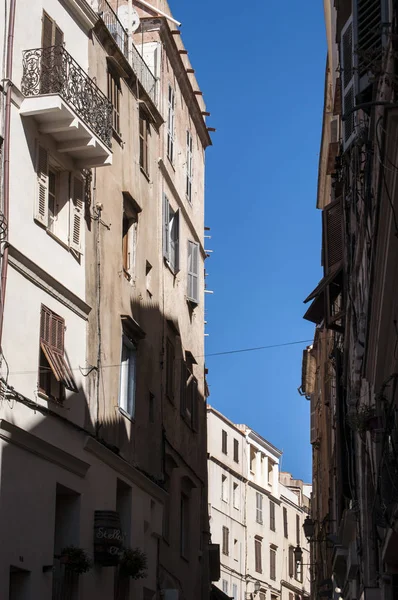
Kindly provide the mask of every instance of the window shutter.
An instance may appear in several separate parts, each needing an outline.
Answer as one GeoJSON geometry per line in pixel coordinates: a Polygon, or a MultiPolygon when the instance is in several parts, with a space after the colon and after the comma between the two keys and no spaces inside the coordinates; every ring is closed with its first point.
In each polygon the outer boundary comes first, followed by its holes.
{"type": "Polygon", "coordinates": [[[184,361],[181,361],[181,371],[180,394],[180,411],[181,415],[185,418],[186,417],[187,403],[187,384],[188,370],[184,361]]]}
{"type": "Polygon", "coordinates": [[[199,425],[199,416],[198,412],[199,408],[198,382],[196,378],[193,377],[190,385],[191,387],[191,394],[192,416],[192,429],[197,432],[199,425]]]}
{"type": "Polygon", "coordinates": [[[82,253],[82,236],[84,217],[84,188],[83,181],[75,177],[73,178],[73,192],[71,210],[69,240],[70,247],[77,252],[82,253]]]}
{"type": "Polygon", "coordinates": [[[196,242],[188,241],[188,289],[187,294],[189,299],[197,303],[198,303],[198,282],[199,260],[199,246],[196,242]]]}
{"type": "Polygon", "coordinates": [[[55,26],[55,37],[54,42],[56,46],[62,46],[63,44],[63,33],[61,29],[56,25],[55,26]]]}
{"type": "Polygon", "coordinates": [[[293,577],[294,575],[294,550],[292,546],[290,546],[289,549],[289,577],[293,577]]]}
{"type": "Polygon", "coordinates": [[[355,136],[355,116],[353,110],[355,103],[355,83],[353,63],[353,26],[352,17],[350,17],[343,29],[341,35],[341,49],[342,83],[343,113],[344,118],[343,125],[343,141],[345,150],[349,145],[355,136]]]}
{"type": "Polygon", "coordinates": [[[378,0],[357,0],[357,30],[358,62],[358,71],[360,77],[366,75],[372,63],[381,59],[382,47],[382,22],[381,7],[382,3],[378,0]]]}
{"type": "Polygon", "coordinates": [[[324,261],[325,275],[336,269],[342,261],[343,257],[342,212],[340,200],[336,200],[325,207],[323,211],[323,233],[324,261]]]}
{"type": "Polygon", "coordinates": [[[177,211],[174,216],[175,222],[175,226],[174,247],[174,270],[175,272],[179,271],[179,242],[180,234],[179,211],[177,211]]]}
{"type": "Polygon", "coordinates": [[[273,549],[271,549],[270,552],[270,578],[273,580],[277,579],[276,578],[276,551],[273,549]]]}
{"type": "Polygon", "coordinates": [[[163,193],[163,254],[167,261],[169,258],[170,250],[169,239],[169,203],[166,195],[163,193]]]}
{"type": "Polygon", "coordinates": [[[53,44],[52,34],[53,32],[53,22],[51,18],[45,13],[43,13],[42,24],[42,47],[45,48],[51,47],[53,44]]]}
{"type": "Polygon", "coordinates": [[[296,515],[296,541],[297,545],[300,545],[300,519],[299,515],[296,515]]]}
{"type": "Polygon", "coordinates": [[[259,573],[263,572],[262,571],[262,560],[261,554],[262,548],[262,544],[260,539],[255,539],[255,571],[259,573]]]}
{"type": "Polygon", "coordinates": [[[54,314],[53,313],[51,323],[51,345],[55,351],[63,355],[64,351],[64,331],[65,327],[64,323],[64,319],[54,314]]]}
{"type": "Polygon", "coordinates": [[[48,225],[48,198],[49,176],[48,172],[49,168],[48,159],[48,154],[46,149],[39,145],[37,147],[37,189],[35,211],[34,218],[41,223],[46,226],[48,225]]]}

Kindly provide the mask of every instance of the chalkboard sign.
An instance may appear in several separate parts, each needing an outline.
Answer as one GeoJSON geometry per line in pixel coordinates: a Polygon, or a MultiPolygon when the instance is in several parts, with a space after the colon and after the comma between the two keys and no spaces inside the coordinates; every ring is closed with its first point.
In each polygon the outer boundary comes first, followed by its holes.
{"type": "Polygon", "coordinates": [[[123,545],[123,534],[121,529],[119,513],[115,511],[95,511],[94,526],[94,558],[95,562],[104,566],[116,566],[119,562],[119,558],[123,545]]]}

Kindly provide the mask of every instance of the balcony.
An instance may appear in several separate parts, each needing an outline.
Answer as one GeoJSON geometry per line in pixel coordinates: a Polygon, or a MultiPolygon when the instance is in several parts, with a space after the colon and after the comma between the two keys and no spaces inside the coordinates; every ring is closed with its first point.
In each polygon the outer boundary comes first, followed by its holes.
{"type": "Polygon", "coordinates": [[[22,92],[25,96],[19,112],[25,117],[33,116],[38,123],[40,132],[51,135],[55,139],[57,151],[71,156],[78,168],[87,168],[111,164],[112,160],[111,150],[112,126],[112,106],[108,99],[66,50],[61,46],[27,50],[23,52],[23,63],[22,92]]]}
{"type": "Polygon", "coordinates": [[[128,34],[126,29],[124,28],[117,15],[106,0],[99,0],[98,9],[100,15],[106,27],[111,34],[119,48],[129,63],[145,91],[156,106],[157,99],[157,80],[133,43],[132,42],[131,55],[129,57],[128,42],[128,34]]]}

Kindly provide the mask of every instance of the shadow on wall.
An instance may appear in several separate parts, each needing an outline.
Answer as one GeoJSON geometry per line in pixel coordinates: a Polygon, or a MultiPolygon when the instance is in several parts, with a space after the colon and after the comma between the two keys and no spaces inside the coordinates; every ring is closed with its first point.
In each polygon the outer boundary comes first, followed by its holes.
{"type": "MultiPolygon", "coordinates": [[[[0,551],[0,580],[5,577],[10,581],[9,599],[24,600],[29,580],[45,577],[44,567],[54,564],[53,586],[65,581],[59,558],[62,547],[83,545],[82,540],[92,540],[94,510],[103,508],[101,497],[94,493],[100,486],[90,478],[90,455],[83,449],[88,437],[94,439],[111,452],[129,463],[170,494],[166,473],[166,453],[178,457],[179,466],[201,482],[197,507],[207,518],[206,408],[205,399],[196,386],[196,406],[187,395],[192,389],[190,381],[202,378],[194,356],[183,351],[177,321],[162,314],[156,304],[131,302],[131,315],[146,334],[137,344],[135,419],[128,418],[116,407],[104,418],[96,407],[97,373],[94,369],[87,377],[87,395],[82,388],[68,396],[62,405],[49,401],[42,406],[12,390],[7,391],[4,400],[15,413],[15,419],[1,420],[0,437],[7,441],[2,448],[0,500],[0,535],[3,542],[0,551]],[[28,431],[20,429],[18,425],[20,416],[34,424],[28,431]],[[167,370],[167,358],[172,361],[174,367],[167,370]]],[[[168,585],[179,588],[183,599],[200,595],[204,584],[200,564],[196,559],[195,565],[187,563],[183,574],[168,565],[164,575],[158,575],[157,589],[168,585]]],[[[176,557],[176,564],[181,563],[181,523],[180,506],[181,484],[177,488],[178,496],[167,503],[175,506],[169,529],[177,531],[173,544],[167,546],[167,553],[176,557]]],[[[197,528],[197,542],[208,527],[195,513],[188,516],[192,526],[197,528]]],[[[99,382],[102,400],[109,394],[117,398],[118,390],[106,389],[100,372],[99,382]]],[[[116,500],[115,509],[123,494],[123,489],[110,492],[116,500]]],[[[72,594],[77,581],[71,580],[68,584],[72,594]]],[[[53,599],[63,598],[53,588],[53,599]]],[[[147,568],[154,571],[157,559],[147,568]]],[[[92,546],[86,549],[92,556],[92,546]]]]}

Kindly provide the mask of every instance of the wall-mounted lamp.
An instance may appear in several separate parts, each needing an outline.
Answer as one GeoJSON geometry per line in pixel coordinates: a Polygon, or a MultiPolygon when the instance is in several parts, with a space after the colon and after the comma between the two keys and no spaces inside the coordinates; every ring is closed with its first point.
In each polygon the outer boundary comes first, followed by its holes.
{"type": "Polygon", "coordinates": [[[304,521],[303,526],[304,533],[306,538],[308,542],[310,542],[314,536],[315,532],[315,524],[313,520],[308,516],[307,516],[304,521]]]}
{"type": "Polygon", "coordinates": [[[261,585],[259,581],[255,581],[254,586],[254,595],[255,595],[260,591],[261,585]]]}

